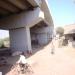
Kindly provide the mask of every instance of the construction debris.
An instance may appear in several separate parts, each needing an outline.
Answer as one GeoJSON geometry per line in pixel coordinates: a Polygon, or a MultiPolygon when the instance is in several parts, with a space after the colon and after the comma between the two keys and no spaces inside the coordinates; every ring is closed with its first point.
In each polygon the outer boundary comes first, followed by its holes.
{"type": "Polygon", "coordinates": [[[16,56],[22,54],[22,51],[16,51],[12,53],[12,56],[16,56]]]}
{"type": "Polygon", "coordinates": [[[0,67],[6,65],[7,65],[7,58],[5,57],[1,57],[0,60],[0,67]]]}

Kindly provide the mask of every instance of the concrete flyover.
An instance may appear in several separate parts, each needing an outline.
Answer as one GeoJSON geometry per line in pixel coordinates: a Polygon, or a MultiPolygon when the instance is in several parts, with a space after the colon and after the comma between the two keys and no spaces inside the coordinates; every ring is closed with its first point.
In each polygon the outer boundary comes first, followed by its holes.
{"type": "Polygon", "coordinates": [[[53,32],[53,26],[54,28],[52,18],[50,13],[48,5],[47,0],[3,0],[3,1],[1,0],[0,3],[0,29],[9,30],[10,38],[10,48],[13,50],[20,50],[24,51],[25,50],[32,51],[32,45],[36,43],[33,42],[38,42],[39,45],[44,45],[48,43],[50,39],[53,32]]]}

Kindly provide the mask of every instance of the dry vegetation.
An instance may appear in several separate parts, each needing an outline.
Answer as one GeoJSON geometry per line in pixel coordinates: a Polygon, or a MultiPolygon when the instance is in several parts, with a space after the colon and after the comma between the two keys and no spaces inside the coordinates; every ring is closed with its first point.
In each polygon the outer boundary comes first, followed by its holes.
{"type": "Polygon", "coordinates": [[[0,40],[0,48],[10,47],[8,46],[10,46],[10,42],[8,36],[7,38],[1,39],[0,40]]]}

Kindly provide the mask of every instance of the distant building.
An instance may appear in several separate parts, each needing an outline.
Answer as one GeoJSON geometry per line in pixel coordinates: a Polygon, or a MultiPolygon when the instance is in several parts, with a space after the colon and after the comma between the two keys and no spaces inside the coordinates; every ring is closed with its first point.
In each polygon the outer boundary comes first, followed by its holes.
{"type": "Polygon", "coordinates": [[[75,24],[71,24],[73,25],[66,25],[64,28],[64,33],[67,38],[73,40],[75,40],[75,24]]]}
{"type": "Polygon", "coordinates": [[[64,33],[65,37],[68,41],[70,43],[74,44],[75,40],[75,24],[71,24],[73,25],[66,25],[64,28],[64,33]]]}

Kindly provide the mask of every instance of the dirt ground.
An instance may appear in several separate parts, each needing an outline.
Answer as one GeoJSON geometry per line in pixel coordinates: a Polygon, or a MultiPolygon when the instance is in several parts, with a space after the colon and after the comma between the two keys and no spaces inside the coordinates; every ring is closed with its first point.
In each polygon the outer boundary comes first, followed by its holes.
{"type": "Polygon", "coordinates": [[[30,61],[30,59],[35,61],[36,62],[36,66],[33,66],[34,72],[34,74],[32,75],[75,75],[75,52],[73,48],[66,47],[60,48],[56,48],[54,52],[56,53],[52,54],[51,53],[50,46],[48,46],[50,45],[46,46],[43,50],[39,51],[33,56],[29,58],[30,61]]]}
{"type": "MultiPolygon", "coordinates": [[[[50,44],[48,45],[43,48],[39,50],[34,54],[28,58],[27,59],[28,61],[31,65],[34,72],[32,75],[75,75],[75,49],[71,47],[56,48],[55,47],[54,54],[51,54],[51,51],[50,44]]],[[[4,75],[19,75],[14,73],[17,71],[14,70],[10,70],[4,75]]],[[[10,62],[12,62],[11,60],[10,62]]],[[[24,75],[26,75],[25,73],[24,75]]],[[[30,73],[29,75],[31,75],[30,73]]]]}

